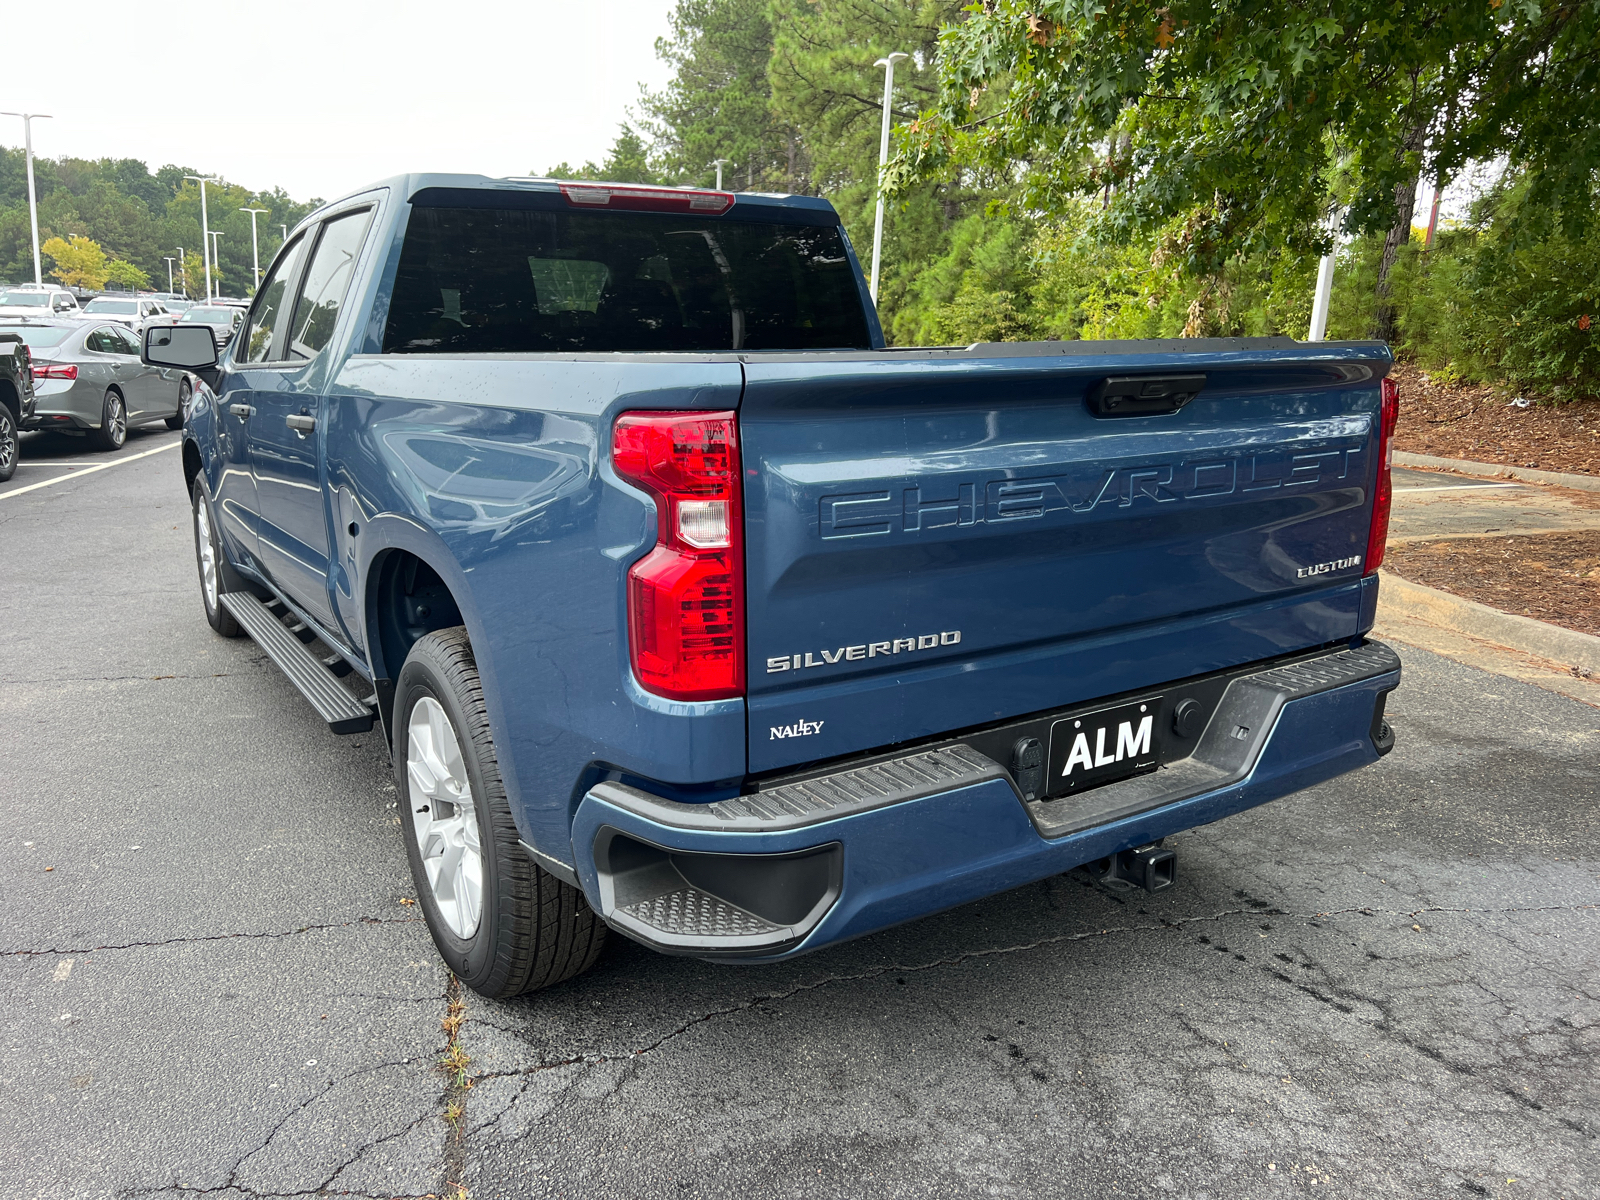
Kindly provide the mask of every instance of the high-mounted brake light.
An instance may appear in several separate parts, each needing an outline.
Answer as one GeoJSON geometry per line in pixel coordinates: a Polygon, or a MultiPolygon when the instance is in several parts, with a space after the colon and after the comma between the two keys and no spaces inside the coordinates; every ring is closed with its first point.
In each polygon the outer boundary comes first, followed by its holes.
{"type": "Polygon", "coordinates": [[[32,376],[35,381],[44,379],[75,380],[78,376],[78,365],[72,364],[34,363],[32,367],[32,376]]]}
{"type": "Polygon", "coordinates": [[[561,183],[559,190],[568,203],[576,206],[606,208],[614,210],[649,211],[706,215],[722,215],[736,202],[734,194],[720,191],[641,186],[577,183],[561,183]]]}
{"type": "Polygon", "coordinates": [[[657,546],[629,570],[627,601],[631,663],[640,684],[650,692],[675,699],[704,700],[742,696],[745,687],[743,562],[740,463],[735,412],[630,412],[619,417],[613,431],[613,463],[617,472],[655,497],[658,516],[657,546]]]}
{"type": "Polygon", "coordinates": [[[1392,475],[1393,439],[1398,417],[1398,388],[1392,379],[1386,378],[1381,381],[1378,453],[1379,460],[1367,550],[1364,565],[1364,575],[1373,575],[1380,567],[1384,557],[1392,503],[1392,475]]]}

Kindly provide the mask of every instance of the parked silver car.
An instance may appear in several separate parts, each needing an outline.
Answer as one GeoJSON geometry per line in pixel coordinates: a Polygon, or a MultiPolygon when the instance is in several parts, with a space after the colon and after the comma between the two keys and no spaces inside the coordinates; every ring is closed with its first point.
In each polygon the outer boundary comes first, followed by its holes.
{"type": "Polygon", "coordinates": [[[92,299],[81,309],[84,319],[114,322],[141,333],[147,323],[167,323],[175,314],[170,314],[161,301],[150,298],[101,296],[92,299]]]}
{"type": "Polygon", "coordinates": [[[75,319],[0,322],[0,330],[21,335],[31,351],[36,407],[27,429],[86,430],[97,449],[116,450],[124,444],[129,426],[164,420],[170,429],[180,428],[193,384],[183,370],[153,368],[140,362],[140,338],[123,326],[75,319]]]}

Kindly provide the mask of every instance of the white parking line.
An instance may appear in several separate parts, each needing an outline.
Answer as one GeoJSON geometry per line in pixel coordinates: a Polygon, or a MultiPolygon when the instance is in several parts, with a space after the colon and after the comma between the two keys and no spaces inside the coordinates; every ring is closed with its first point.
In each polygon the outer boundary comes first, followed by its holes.
{"type": "Polygon", "coordinates": [[[1487,483],[1489,484],[1424,486],[1402,487],[1393,489],[1396,494],[1407,492],[1430,492],[1452,490],[1469,490],[1518,488],[1525,485],[1510,483],[1487,483]]]}
{"type": "Polygon", "coordinates": [[[50,486],[94,472],[135,461],[182,445],[180,439],[147,451],[84,467],[79,470],[9,491],[0,492],[0,501],[5,499],[50,486]]]}

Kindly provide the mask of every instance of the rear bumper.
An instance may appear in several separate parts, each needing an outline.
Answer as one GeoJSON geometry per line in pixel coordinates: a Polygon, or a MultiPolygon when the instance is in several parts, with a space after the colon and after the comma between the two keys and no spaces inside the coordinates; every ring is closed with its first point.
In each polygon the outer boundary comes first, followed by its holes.
{"type": "Polygon", "coordinates": [[[1053,801],[1024,801],[1004,766],[959,742],[833,772],[734,800],[698,805],[675,803],[613,782],[596,785],[581,801],[573,827],[578,876],[590,902],[613,928],[664,951],[763,962],[796,955],[1019,886],[1272,800],[1373,762],[1393,745],[1381,702],[1400,682],[1399,657],[1379,642],[1234,677],[1192,753],[1153,772],[1053,801]]]}

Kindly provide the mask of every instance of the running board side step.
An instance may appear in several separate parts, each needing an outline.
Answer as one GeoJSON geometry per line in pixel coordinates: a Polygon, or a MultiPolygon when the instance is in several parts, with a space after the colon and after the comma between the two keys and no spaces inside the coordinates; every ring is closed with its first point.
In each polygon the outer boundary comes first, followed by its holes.
{"type": "Polygon", "coordinates": [[[334,734],[366,733],[373,727],[375,716],[373,708],[350,693],[338,680],[330,668],[254,594],[243,591],[221,593],[219,599],[221,604],[312,705],[334,734]]]}

